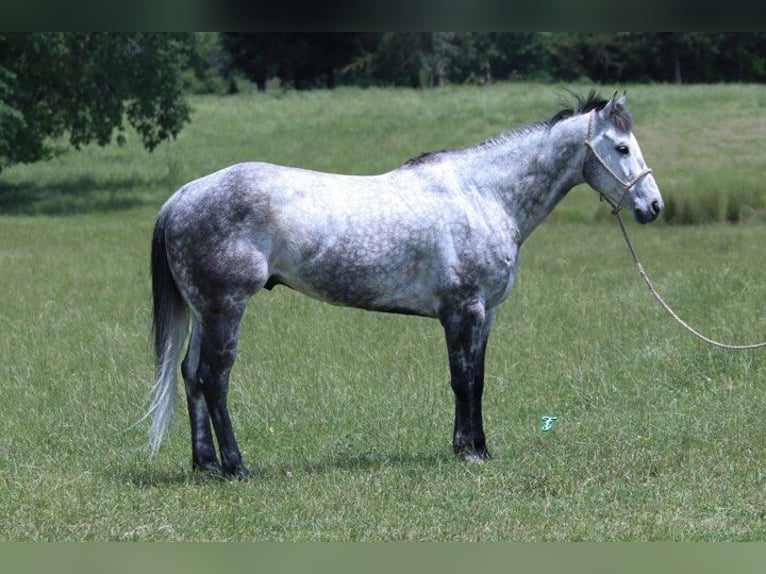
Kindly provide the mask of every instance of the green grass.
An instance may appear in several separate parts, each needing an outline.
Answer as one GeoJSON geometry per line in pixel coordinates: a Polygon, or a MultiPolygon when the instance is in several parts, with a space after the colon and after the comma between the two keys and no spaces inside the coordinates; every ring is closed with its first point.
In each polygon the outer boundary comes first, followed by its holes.
{"type": "MultiPolygon", "coordinates": [[[[615,224],[590,190],[577,188],[525,244],[516,289],[498,313],[488,352],[485,426],[494,460],[485,464],[464,464],[451,455],[452,401],[442,332],[435,321],[331,307],[283,289],[257,295],[246,314],[229,396],[233,421],[252,479],[245,483],[219,481],[191,472],[186,416],[180,402],[171,436],[153,461],[146,458],[146,423],[138,424],[150,384],[148,246],[155,210],[179,183],[236,160],[254,158],[363,174],[388,169],[423,150],[468,144],[516,122],[544,117],[555,107],[556,89],[532,84],[417,92],[405,90],[349,90],[195,99],[195,122],[174,142],[149,156],[132,141],[126,146],[63,153],[49,162],[9,169],[0,184],[0,377],[3,400],[0,443],[0,540],[766,540],[766,440],[766,351],[732,353],[706,347],[681,330],[657,307],[636,273],[615,224]],[[550,412],[561,417],[552,433],[539,432],[539,417],[550,412]]],[[[765,339],[763,247],[766,229],[755,215],[742,224],[628,226],[640,255],[662,294],[684,318],[709,335],[735,343],[765,339]]],[[[714,134],[736,132],[716,106],[733,99],[740,127],[762,122],[753,103],[764,94],[759,86],[639,87],[628,90],[638,136],[665,196],[688,198],[695,180],[728,183],[731,169],[685,143],[685,153],[671,153],[701,125],[714,134]]],[[[764,144],[735,136],[730,153],[755,189],[764,144]]]]}

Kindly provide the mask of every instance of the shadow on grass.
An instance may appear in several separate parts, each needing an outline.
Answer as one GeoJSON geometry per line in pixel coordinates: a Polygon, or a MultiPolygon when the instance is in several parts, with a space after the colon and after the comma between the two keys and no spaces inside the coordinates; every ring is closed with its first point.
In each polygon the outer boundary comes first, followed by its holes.
{"type": "Polygon", "coordinates": [[[164,185],[161,181],[153,182],[137,177],[118,178],[98,180],[92,176],[85,175],[55,182],[36,183],[27,181],[18,183],[0,181],[0,214],[11,215],[69,215],[116,211],[137,207],[146,203],[147,191],[164,185]]]}
{"type": "MultiPolygon", "coordinates": [[[[305,461],[290,465],[269,466],[256,464],[249,464],[250,474],[247,482],[266,480],[289,480],[291,476],[303,474],[324,474],[334,471],[375,471],[388,467],[408,467],[414,469],[421,467],[437,467],[446,464],[460,462],[458,458],[448,452],[440,453],[364,453],[351,456],[333,453],[319,460],[305,461]]],[[[148,488],[172,486],[214,484],[224,482],[236,483],[236,480],[200,471],[192,470],[191,466],[171,469],[151,468],[147,463],[147,467],[131,469],[125,472],[124,478],[137,487],[148,488]]]]}
{"type": "MultiPolygon", "coordinates": [[[[279,474],[284,475],[291,471],[303,472],[309,474],[323,474],[333,470],[354,471],[378,470],[387,467],[408,467],[415,468],[423,466],[438,466],[451,462],[460,460],[449,451],[443,452],[399,452],[395,453],[379,452],[374,452],[354,454],[340,453],[331,453],[317,461],[305,461],[304,463],[278,469],[279,474]]],[[[267,475],[275,469],[263,470],[267,475]]]]}

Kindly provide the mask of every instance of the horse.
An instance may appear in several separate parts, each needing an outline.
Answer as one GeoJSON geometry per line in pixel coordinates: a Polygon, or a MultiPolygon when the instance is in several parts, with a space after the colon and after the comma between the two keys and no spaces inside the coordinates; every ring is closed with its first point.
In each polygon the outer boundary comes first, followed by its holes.
{"type": "Polygon", "coordinates": [[[374,311],[408,314],[439,319],[445,333],[450,382],[455,400],[452,451],[466,460],[488,460],[482,414],[485,353],[495,308],[509,296],[518,270],[520,249],[525,240],[572,187],[585,182],[616,209],[629,209],[641,225],[656,220],[664,205],[661,194],[632,131],[632,117],[625,107],[625,93],[604,99],[594,90],[548,119],[516,127],[483,142],[464,148],[423,153],[393,170],[377,175],[343,175],[259,162],[235,164],[185,184],[158,211],[151,244],[151,272],[156,380],[146,417],[153,416],[148,437],[151,455],[156,454],[170,421],[180,360],[191,430],[192,468],[241,480],[249,476],[235,438],[227,406],[228,379],[236,356],[240,322],[250,297],[258,291],[283,286],[328,303],[374,311]],[[221,457],[216,455],[211,422],[221,457]]]}

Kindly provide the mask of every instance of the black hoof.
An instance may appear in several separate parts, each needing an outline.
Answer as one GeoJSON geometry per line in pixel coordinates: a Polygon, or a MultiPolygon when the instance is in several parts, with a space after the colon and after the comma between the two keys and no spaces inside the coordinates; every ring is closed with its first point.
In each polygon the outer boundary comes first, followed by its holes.
{"type": "Polygon", "coordinates": [[[235,467],[231,468],[223,468],[223,476],[230,479],[235,479],[239,481],[244,481],[248,480],[249,476],[249,470],[241,463],[235,467]]]}
{"type": "Polygon", "coordinates": [[[198,462],[194,461],[192,466],[194,471],[203,472],[216,476],[224,476],[223,470],[217,461],[210,461],[198,462]]]}

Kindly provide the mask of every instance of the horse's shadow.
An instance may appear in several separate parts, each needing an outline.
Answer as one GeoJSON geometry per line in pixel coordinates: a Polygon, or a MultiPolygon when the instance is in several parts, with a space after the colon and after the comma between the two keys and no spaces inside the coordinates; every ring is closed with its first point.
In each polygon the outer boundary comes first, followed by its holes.
{"type": "MultiPolygon", "coordinates": [[[[415,468],[422,467],[435,467],[458,461],[457,457],[448,452],[441,453],[403,452],[390,453],[384,452],[354,454],[340,453],[332,453],[316,460],[306,460],[293,464],[268,465],[256,463],[249,466],[250,472],[247,482],[290,480],[293,476],[326,474],[335,470],[348,471],[373,472],[389,467],[415,468]]],[[[170,468],[153,468],[148,463],[146,467],[131,469],[124,474],[125,481],[137,487],[146,488],[187,485],[199,485],[220,482],[231,482],[236,480],[207,472],[194,470],[189,466],[170,468]]]]}

